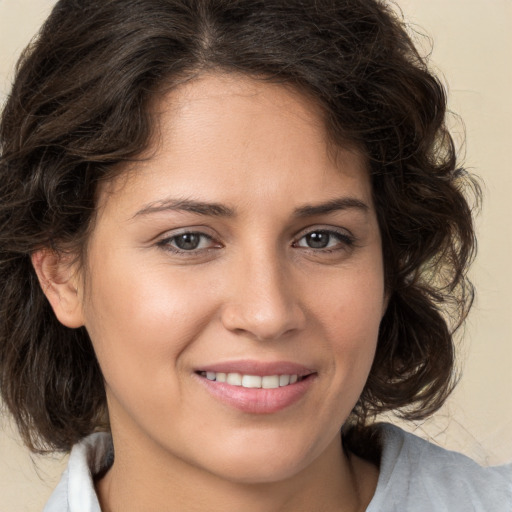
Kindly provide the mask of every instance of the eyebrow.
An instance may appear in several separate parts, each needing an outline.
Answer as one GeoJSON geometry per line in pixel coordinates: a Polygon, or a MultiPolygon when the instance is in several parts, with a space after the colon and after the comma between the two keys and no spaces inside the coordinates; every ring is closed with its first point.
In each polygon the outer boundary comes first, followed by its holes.
{"type": "MultiPolygon", "coordinates": [[[[133,218],[154,213],[169,211],[181,211],[194,213],[199,215],[217,217],[233,217],[237,215],[234,209],[219,203],[214,203],[185,199],[167,199],[150,203],[138,211],[133,218]]],[[[299,218],[310,217],[327,214],[342,210],[356,209],[365,213],[369,211],[369,206],[361,200],[350,197],[342,197],[333,199],[323,203],[302,206],[295,209],[293,216],[299,218]]]]}
{"type": "Polygon", "coordinates": [[[134,215],[133,217],[166,211],[184,211],[206,216],[221,217],[231,217],[235,216],[235,212],[233,209],[218,203],[213,203],[184,199],[165,199],[167,200],[158,201],[151,203],[145,206],[134,215]]]}
{"type": "Polygon", "coordinates": [[[332,213],[337,211],[355,209],[367,213],[370,209],[368,205],[362,201],[358,199],[350,197],[344,197],[342,198],[338,198],[316,205],[305,205],[296,209],[294,213],[295,217],[301,218],[304,217],[310,217],[332,213]]]}

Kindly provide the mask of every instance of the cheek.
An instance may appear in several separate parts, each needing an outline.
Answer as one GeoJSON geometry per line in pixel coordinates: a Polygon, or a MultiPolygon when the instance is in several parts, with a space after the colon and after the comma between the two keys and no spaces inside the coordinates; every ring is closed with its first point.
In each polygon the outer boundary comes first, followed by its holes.
{"type": "Polygon", "coordinates": [[[85,314],[86,326],[92,341],[107,384],[114,386],[116,382],[132,382],[135,376],[152,380],[154,385],[167,385],[172,374],[171,367],[180,365],[180,355],[197,336],[215,310],[214,299],[206,292],[198,293],[197,283],[192,283],[179,273],[170,273],[168,267],[162,264],[152,267],[141,265],[138,261],[109,257],[96,268],[92,269],[88,300],[85,314]]]}
{"type": "Polygon", "coordinates": [[[365,383],[374,358],[377,342],[380,323],[383,313],[385,303],[382,273],[378,262],[373,266],[367,266],[365,271],[351,273],[347,273],[336,281],[332,280],[328,292],[320,294],[315,302],[316,317],[321,319],[322,328],[325,335],[323,337],[333,355],[332,362],[332,370],[340,387],[346,391],[348,385],[355,393],[360,393],[365,383]]]}

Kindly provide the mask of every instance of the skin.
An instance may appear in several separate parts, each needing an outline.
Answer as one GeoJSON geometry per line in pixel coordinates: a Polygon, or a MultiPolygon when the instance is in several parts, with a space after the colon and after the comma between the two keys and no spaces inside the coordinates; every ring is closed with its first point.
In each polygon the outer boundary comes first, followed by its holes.
{"type": "Polygon", "coordinates": [[[100,190],[97,220],[88,243],[87,260],[81,272],[49,251],[39,251],[32,260],[59,321],[71,327],[86,325],[104,375],[116,457],[112,469],[96,484],[103,511],[200,511],[364,511],[376,487],[377,468],[343,452],[339,432],[364,387],[375,352],[379,325],[386,306],[380,236],[364,157],[348,148],[331,151],[319,112],[309,100],[286,87],[233,75],[209,74],[193,80],[159,99],[154,106],[158,132],[148,154],[100,190]],[[271,414],[251,414],[221,402],[203,387],[195,371],[204,365],[242,359],[264,362],[289,361],[314,370],[314,377],[305,394],[293,404],[271,414]],[[177,236],[186,232],[202,233],[198,249],[176,252],[177,236]],[[221,205],[221,210],[178,208],[176,200],[221,205]],[[327,247],[311,247],[312,234],[322,231],[327,247]],[[320,210],[305,207],[331,204],[320,210]]]}

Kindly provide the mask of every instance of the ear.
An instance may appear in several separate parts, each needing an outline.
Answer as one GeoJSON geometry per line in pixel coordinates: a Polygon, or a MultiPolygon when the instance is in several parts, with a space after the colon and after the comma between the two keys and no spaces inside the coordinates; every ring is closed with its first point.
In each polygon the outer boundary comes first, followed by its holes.
{"type": "Polygon", "coordinates": [[[84,322],[82,310],[82,298],[78,291],[79,277],[71,254],[61,253],[45,248],[37,251],[32,254],[31,260],[40,284],[43,291],[51,305],[58,320],[64,325],[71,328],[77,328],[83,326],[84,322]]]}

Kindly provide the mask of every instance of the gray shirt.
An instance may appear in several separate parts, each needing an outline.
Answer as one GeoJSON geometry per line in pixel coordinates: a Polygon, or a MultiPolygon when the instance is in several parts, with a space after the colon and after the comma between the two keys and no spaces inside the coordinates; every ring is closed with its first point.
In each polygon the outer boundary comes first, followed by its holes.
{"type": "MultiPolygon", "coordinates": [[[[466,456],[443,449],[391,425],[381,424],[383,445],[379,477],[376,492],[366,512],[512,512],[512,464],[485,468],[480,466],[466,456]]],[[[43,512],[102,512],[94,489],[93,476],[105,469],[112,463],[113,452],[110,434],[98,433],[87,437],[72,449],[67,468],[43,512]]]]}

